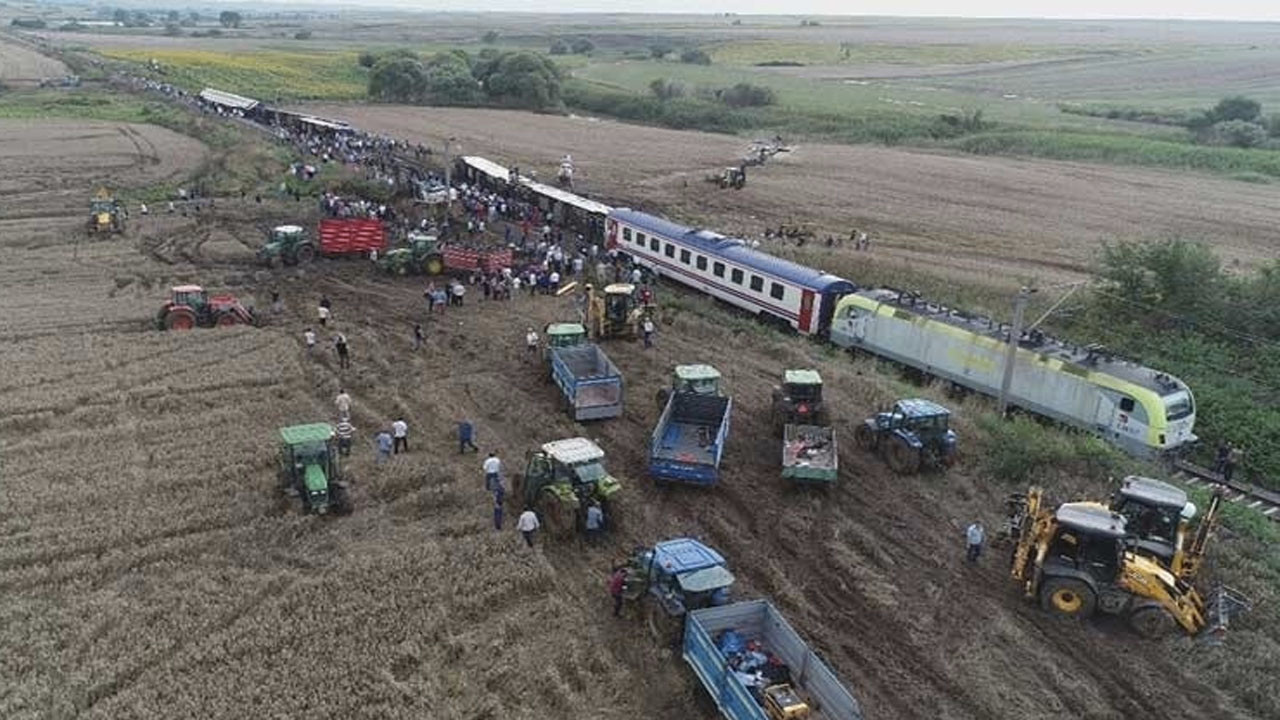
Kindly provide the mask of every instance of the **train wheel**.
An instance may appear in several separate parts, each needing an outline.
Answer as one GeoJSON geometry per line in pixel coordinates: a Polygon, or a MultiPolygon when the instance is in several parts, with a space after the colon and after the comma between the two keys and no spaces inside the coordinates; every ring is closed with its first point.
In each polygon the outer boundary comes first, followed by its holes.
{"type": "Polygon", "coordinates": [[[1041,604],[1044,609],[1061,616],[1076,618],[1086,618],[1092,616],[1096,607],[1096,597],[1093,591],[1082,581],[1072,578],[1052,578],[1045,582],[1041,591],[1041,604]]]}

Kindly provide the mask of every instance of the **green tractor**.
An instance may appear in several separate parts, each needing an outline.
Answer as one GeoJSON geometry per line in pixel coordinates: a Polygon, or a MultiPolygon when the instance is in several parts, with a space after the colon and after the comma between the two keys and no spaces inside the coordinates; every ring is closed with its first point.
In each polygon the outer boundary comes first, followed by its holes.
{"type": "Polygon", "coordinates": [[[773,401],[772,412],[776,428],[780,434],[786,424],[793,424],[820,426],[827,426],[827,416],[823,403],[823,381],[818,371],[806,369],[784,371],[784,384],[773,387],[772,396],[773,401]]]}
{"type": "Polygon", "coordinates": [[[280,430],[281,437],[279,479],[281,488],[287,496],[301,498],[304,514],[347,514],[352,511],[348,485],[339,466],[335,428],[327,423],[314,423],[286,427],[280,430]]]}
{"type": "Polygon", "coordinates": [[[715,368],[709,365],[701,364],[677,365],[673,372],[671,388],[660,388],[656,394],[656,403],[659,410],[664,408],[672,394],[688,394],[712,396],[718,397],[723,395],[720,386],[721,373],[715,368]]]}
{"type": "Polygon", "coordinates": [[[585,528],[586,509],[592,501],[598,502],[604,512],[607,524],[615,524],[618,508],[616,495],[622,484],[609,474],[603,465],[604,451],[589,439],[578,437],[545,443],[538,451],[529,453],[525,473],[513,477],[513,494],[523,505],[534,509],[549,534],[563,538],[571,537],[576,530],[585,528]]]}
{"type": "Polygon", "coordinates": [[[265,265],[272,267],[282,264],[291,265],[307,264],[314,260],[318,253],[315,243],[310,240],[302,227],[297,225],[281,225],[270,230],[267,243],[258,251],[258,260],[265,265]]]}
{"type": "Polygon", "coordinates": [[[550,323],[544,329],[545,342],[544,353],[549,355],[550,348],[557,347],[571,347],[587,343],[587,329],[580,323],[563,322],[565,323],[550,323]]]}
{"type": "Polygon", "coordinates": [[[379,267],[386,273],[399,275],[416,274],[439,275],[445,271],[445,261],[436,235],[411,232],[408,236],[408,246],[393,249],[386,252],[378,261],[379,267]]]}

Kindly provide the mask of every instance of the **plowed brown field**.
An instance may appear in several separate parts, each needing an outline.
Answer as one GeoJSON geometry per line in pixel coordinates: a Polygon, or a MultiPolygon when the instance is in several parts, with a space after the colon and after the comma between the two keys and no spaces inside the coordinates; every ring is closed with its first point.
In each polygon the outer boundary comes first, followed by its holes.
{"type": "Polygon", "coordinates": [[[1188,173],[1073,163],[943,154],[873,146],[803,145],[761,169],[749,169],[746,189],[725,192],[702,180],[707,173],[738,162],[749,143],[724,135],[667,130],[585,118],[480,110],[330,104],[309,107],[321,116],[341,118],[366,129],[439,146],[445,138],[455,137],[458,153],[482,155],[552,177],[562,155],[572,154],[578,171],[574,178],[581,190],[620,204],[661,211],[676,219],[729,233],[755,236],[779,222],[812,222],[822,235],[847,236],[853,226],[873,232],[876,258],[984,284],[1017,285],[1028,280],[1078,279],[1087,273],[1102,240],[1163,238],[1174,235],[1211,242],[1226,262],[1249,266],[1270,261],[1280,249],[1280,227],[1273,221],[1280,206],[1274,187],[1188,173]]]}
{"type": "Polygon", "coordinates": [[[0,81],[16,87],[35,85],[42,79],[56,79],[67,75],[69,70],[62,62],[46,56],[11,38],[0,35],[0,81]]]}
{"type": "MultiPolygon", "coordinates": [[[[7,225],[0,256],[0,566],[0,714],[4,718],[332,717],[337,718],[713,718],[716,714],[677,654],[655,647],[637,621],[611,619],[604,585],[609,565],[635,545],[679,534],[697,535],[730,557],[740,597],[770,597],[843,676],[873,718],[1245,718],[1240,698],[1259,691],[1244,680],[1227,694],[1199,678],[1210,657],[1187,640],[1139,643],[1120,627],[1054,623],[1016,596],[996,550],[977,568],[962,567],[963,526],[977,516],[994,528],[1006,490],[980,477],[970,460],[943,477],[896,478],[842,436],[841,484],[824,494],[789,489],[778,477],[778,442],[766,417],[770,389],[783,367],[818,365],[840,428],[911,387],[809,343],[767,332],[693,299],[667,317],[651,352],[621,341],[606,346],[627,381],[627,411],[620,419],[581,427],[560,414],[555,391],[523,354],[523,329],[573,315],[568,299],[520,297],[509,303],[484,303],[470,293],[466,305],[427,322],[427,347],[410,350],[411,323],[423,321],[420,281],[374,277],[363,262],[321,262],[304,271],[260,273],[250,266],[255,223],[287,213],[308,225],[308,213],[226,199],[204,226],[178,217],[135,218],[126,236],[74,246],[70,233],[31,241],[7,225]],[[497,449],[513,472],[527,449],[560,436],[596,437],[626,488],[619,529],[599,547],[545,541],[529,552],[510,527],[495,533],[476,455],[456,455],[452,425],[461,416],[476,421],[482,450],[497,449]],[[724,483],[710,490],[658,489],[645,477],[645,448],[656,414],[652,398],[676,362],[710,361],[723,371],[736,405],[724,483]],[[275,491],[275,431],[284,424],[331,419],[337,388],[348,388],[360,437],[351,464],[356,512],[340,519],[304,517],[275,491]],[[282,291],[287,308],[263,327],[161,334],[149,325],[170,284],[191,281],[236,292],[262,309],[272,288],[282,291]],[[352,341],[353,369],[340,371],[329,352],[309,359],[300,342],[321,292],[334,299],[335,325],[352,341]],[[411,452],[377,467],[368,438],[400,414],[409,422],[411,452]]],[[[194,161],[196,145],[174,142],[158,153],[161,168],[194,161]]],[[[28,142],[66,140],[62,125],[46,123],[26,129],[28,142]]],[[[51,184],[81,188],[85,183],[61,161],[48,173],[51,184]]],[[[49,195],[33,210],[71,217],[61,195],[49,195]]],[[[1240,637],[1264,654],[1275,644],[1246,627],[1240,637]]],[[[972,437],[970,407],[959,407],[958,428],[972,437]]],[[[26,149],[0,144],[4,167],[26,149]]],[[[510,151],[499,145],[473,150],[500,157],[510,151]]]]}

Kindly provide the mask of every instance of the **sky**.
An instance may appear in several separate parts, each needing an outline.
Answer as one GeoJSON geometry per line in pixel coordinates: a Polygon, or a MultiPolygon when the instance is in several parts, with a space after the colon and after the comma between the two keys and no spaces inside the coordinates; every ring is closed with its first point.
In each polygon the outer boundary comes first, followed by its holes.
{"type": "Polygon", "coordinates": [[[412,0],[333,0],[349,5],[365,5],[411,7],[424,10],[466,11],[567,12],[708,13],[735,12],[740,14],[933,16],[1031,18],[1129,18],[1259,20],[1280,21],[1280,0],[966,0],[960,3],[941,0],[553,0],[435,0],[429,3],[412,0]]]}

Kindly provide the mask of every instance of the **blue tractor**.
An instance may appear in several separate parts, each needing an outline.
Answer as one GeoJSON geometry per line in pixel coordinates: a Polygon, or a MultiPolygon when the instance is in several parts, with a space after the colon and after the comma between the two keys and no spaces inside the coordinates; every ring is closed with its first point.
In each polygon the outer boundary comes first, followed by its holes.
{"type": "Polygon", "coordinates": [[[665,644],[673,644],[681,638],[687,613],[692,610],[727,604],[730,598],[729,589],[735,578],[727,568],[725,559],[715,550],[694,539],[678,538],[657,543],[651,548],[641,547],[636,549],[627,565],[628,571],[624,592],[624,599],[643,606],[645,621],[655,641],[665,644]]]}
{"type": "Polygon", "coordinates": [[[918,473],[922,467],[936,468],[950,466],[956,458],[957,435],[949,426],[950,410],[927,399],[904,399],[896,402],[891,410],[877,413],[855,429],[855,440],[859,447],[879,453],[896,473],[905,475],[918,473]]]}

